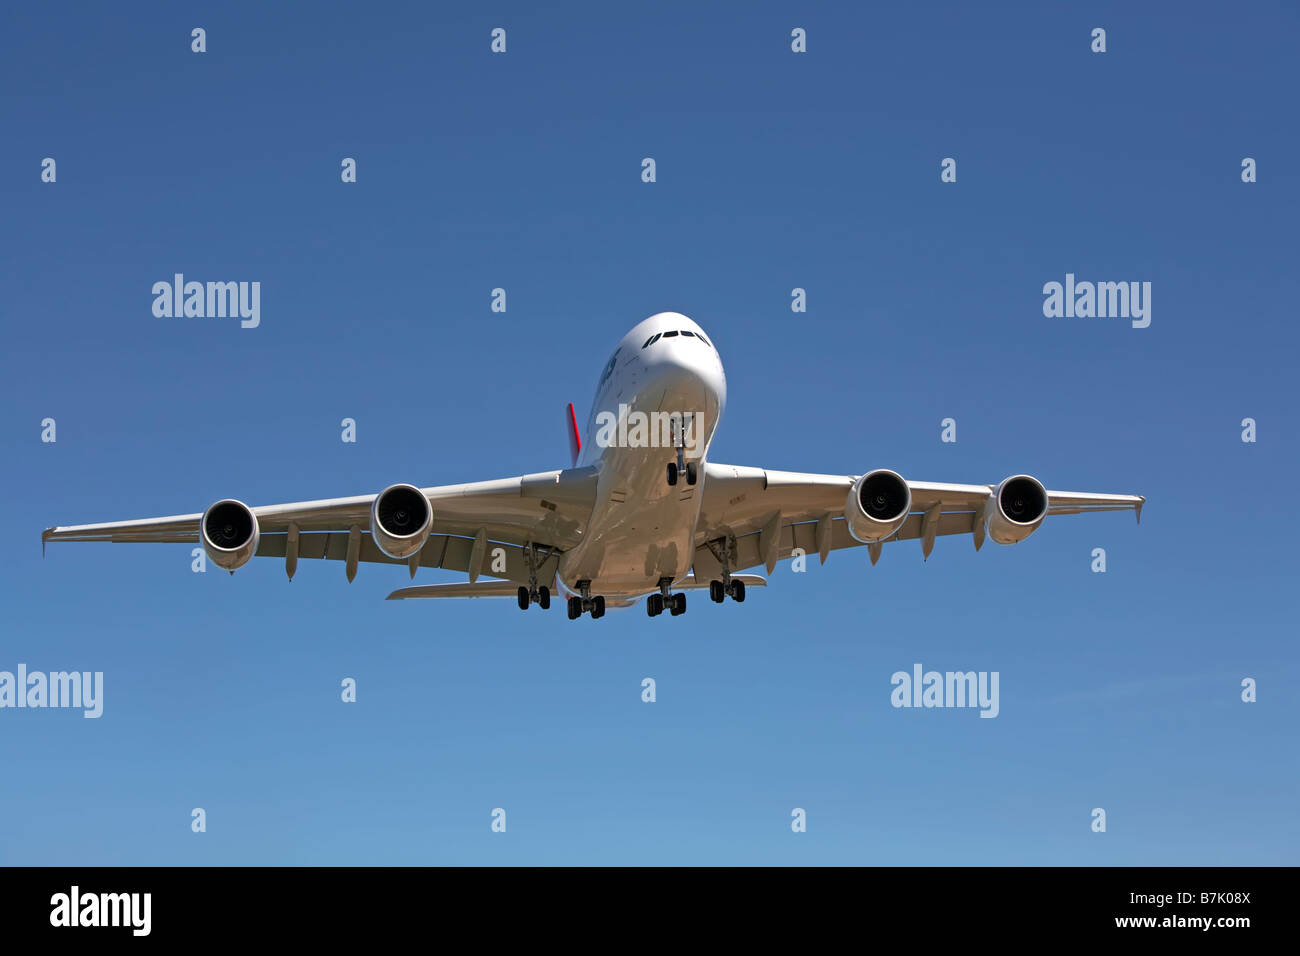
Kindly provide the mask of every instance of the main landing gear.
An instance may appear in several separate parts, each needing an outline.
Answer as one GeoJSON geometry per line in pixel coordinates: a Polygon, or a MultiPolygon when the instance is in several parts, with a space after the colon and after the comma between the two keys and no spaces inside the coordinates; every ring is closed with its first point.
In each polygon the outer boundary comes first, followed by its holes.
{"type": "Polygon", "coordinates": [[[550,603],[550,592],[548,587],[544,586],[531,590],[527,587],[519,586],[517,593],[518,605],[521,610],[527,610],[532,603],[536,603],[543,610],[549,609],[550,603]]]}
{"type": "Polygon", "coordinates": [[[584,580],[577,583],[580,596],[575,595],[568,599],[568,618],[573,621],[585,613],[589,613],[594,620],[603,617],[605,613],[605,600],[603,596],[592,597],[590,593],[590,581],[584,580]]]}
{"type": "Polygon", "coordinates": [[[723,580],[711,580],[709,587],[710,598],[715,603],[723,603],[728,595],[738,603],[745,601],[745,583],[741,580],[732,578],[730,571],[731,558],[734,552],[734,539],[729,536],[705,543],[721,566],[723,580]]]}
{"type": "Polygon", "coordinates": [[[657,616],[667,609],[673,617],[686,613],[686,595],[682,592],[674,594],[670,592],[672,578],[662,578],[659,582],[660,593],[652,594],[647,598],[647,610],[648,616],[653,617],[657,616]]]}
{"type": "MultiPolygon", "coordinates": [[[[529,585],[518,587],[517,594],[518,605],[521,610],[527,610],[534,602],[543,610],[549,609],[550,603],[550,589],[546,586],[539,586],[537,582],[537,569],[539,562],[536,546],[529,542],[522,548],[529,573],[529,585]]],[[[549,549],[541,561],[548,560],[553,553],[553,549],[549,549]]]]}
{"type": "Polygon", "coordinates": [[[722,581],[712,580],[709,586],[711,600],[715,603],[723,603],[728,595],[739,603],[745,601],[745,586],[743,581],[737,580],[722,581]]]}

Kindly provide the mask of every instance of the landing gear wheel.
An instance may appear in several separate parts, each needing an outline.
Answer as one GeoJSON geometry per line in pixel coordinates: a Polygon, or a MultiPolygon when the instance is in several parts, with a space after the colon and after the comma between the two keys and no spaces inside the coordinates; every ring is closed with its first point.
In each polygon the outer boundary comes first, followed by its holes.
{"type": "Polygon", "coordinates": [[[548,610],[550,605],[550,592],[548,587],[542,586],[539,590],[538,603],[541,609],[548,610]]]}
{"type": "Polygon", "coordinates": [[[527,610],[530,604],[530,598],[528,588],[520,585],[517,591],[518,606],[522,610],[527,610]]]}
{"type": "Polygon", "coordinates": [[[731,583],[732,592],[731,595],[736,602],[743,603],[745,599],[745,585],[743,581],[736,580],[731,583]]]}
{"type": "Polygon", "coordinates": [[[722,582],[717,580],[712,580],[709,585],[710,599],[715,603],[723,603],[726,596],[722,582]]]}
{"type": "Polygon", "coordinates": [[[698,476],[698,467],[696,462],[689,462],[686,466],[686,476],[688,485],[694,486],[697,482],[698,476]]]}
{"type": "Polygon", "coordinates": [[[605,612],[605,600],[603,596],[597,596],[591,600],[594,602],[591,610],[591,618],[598,619],[604,616],[605,612]]]}
{"type": "Polygon", "coordinates": [[[662,594],[651,594],[647,600],[647,616],[654,617],[662,613],[664,606],[664,600],[662,594]]]}
{"type": "Polygon", "coordinates": [[[669,486],[676,486],[678,481],[678,468],[675,462],[670,462],[667,466],[667,482],[669,486]]]}
{"type": "Polygon", "coordinates": [[[671,615],[678,616],[685,613],[686,609],[686,593],[680,592],[672,596],[671,615]]]}
{"type": "Polygon", "coordinates": [[[569,619],[574,620],[581,616],[582,612],[582,603],[581,598],[575,596],[569,598],[567,609],[569,619]]]}

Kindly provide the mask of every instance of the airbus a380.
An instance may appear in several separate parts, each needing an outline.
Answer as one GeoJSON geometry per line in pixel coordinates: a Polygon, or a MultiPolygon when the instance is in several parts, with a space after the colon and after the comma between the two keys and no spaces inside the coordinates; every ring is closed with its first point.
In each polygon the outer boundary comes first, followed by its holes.
{"type": "Polygon", "coordinates": [[[630,606],[645,596],[648,615],[685,613],[687,590],[707,588],[713,602],[744,601],[747,586],[766,584],[764,578],[741,571],[762,566],[770,575],[777,562],[799,551],[826,559],[830,551],[865,546],[874,565],[885,543],[917,538],[927,558],[938,536],[971,534],[977,551],[987,536],[1000,544],[1014,544],[1030,536],[1048,515],[1125,510],[1141,513],[1143,496],[1049,491],[1033,476],[1018,474],[991,485],[910,481],[890,469],[876,469],[860,475],[806,474],[708,462],[708,449],[725,407],[726,381],[718,352],[698,324],[681,314],[666,311],[645,319],[627,333],[601,372],[583,443],[573,411],[568,405],[572,468],[510,478],[426,488],[396,483],[377,494],[253,507],[231,498],[218,501],[199,514],[50,528],[44,540],[200,543],[212,563],[233,573],[256,556],[280,558],[292,579],[300,558],[343,560],[351,582],[360,562],[407,564],[412,579],[420,566],[467,572],[467,582],[404,587],[388,598],[515,597],[521,609],[549,607],[553,590],[563,589],[570,619],[604,616],[607,606],[630,606]]]}

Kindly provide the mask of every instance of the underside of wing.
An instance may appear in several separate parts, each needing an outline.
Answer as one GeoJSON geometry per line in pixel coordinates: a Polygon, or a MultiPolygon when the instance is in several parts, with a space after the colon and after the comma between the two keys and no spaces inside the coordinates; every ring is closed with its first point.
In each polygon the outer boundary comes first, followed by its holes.
{"type": "Polygon", "coordinates": [[[212,562],[232,572],[254,556],[281,557],[291,578],[301,558],[345,561],[348,580],[353,580],[359,563],[406,564],[413,576],[417,567],[436,567],[468,572],[472,581],[481,575],[519,582],[553,578],[560,554],[580,541],[596,497],[594,468],[547,472],[507,479],[419,489],[409,485],[393,485],[378,494],[252,507],[230,498],[216,503],[203,513],[105,523],[48,528],[42,535],[43,548],[49,541],[149,542],[202,544],[212,562]]]}
{"type": "Polygon", "coordinates": [[[978,551],[987,536],[1004,545],[1021,541],[1038,528],[1047,516],[1124,510],[1142,514],[1143,496],[1050,491],[1030,475],[1014,475],[996,484],[962,484],[909,481],[886,469],[855,476],[805,474],[709,463],[705,471],[705,486],[696,541],[695,576],[705,579],[744,568],[765,566],[770,574],[776,563],[796,553],[818,554],[823,563],[830,551],[866,546],[875,564],[885,543],[919,538],[926,558],[938,537],[970,533],[978,551]]]}

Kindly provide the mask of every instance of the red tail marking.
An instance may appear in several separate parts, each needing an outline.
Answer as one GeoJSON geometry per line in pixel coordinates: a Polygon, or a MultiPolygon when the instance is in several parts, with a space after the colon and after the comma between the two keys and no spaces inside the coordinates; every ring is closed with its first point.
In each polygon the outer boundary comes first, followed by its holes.
{"type": "Polygon", "coordinates": [[[572,465],[576,467],[581,451],[581,439],[575,413],[573,404],[569,402],[567,413],[568,422],[570,427],[569,432],[569,442],[572,465]]]}

